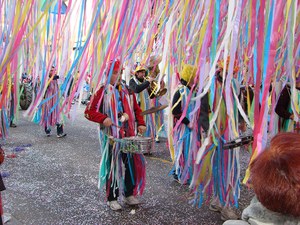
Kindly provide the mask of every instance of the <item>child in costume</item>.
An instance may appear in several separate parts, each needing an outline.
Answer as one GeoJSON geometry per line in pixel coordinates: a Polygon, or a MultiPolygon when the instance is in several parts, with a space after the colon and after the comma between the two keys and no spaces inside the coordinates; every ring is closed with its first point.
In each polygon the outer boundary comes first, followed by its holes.
{"type": "Polygon", "coordinates": [[[108,71],[113,70],[109,84],[103,86],[92,96],[91,101],[87,106],[85,112],[85,116],[87,119],[100,124],[100,141],[102,157],[100,162],[99,181],[99,188],[106,184],[107,205],[113,210],[120,210],[122,207],[117,200],[120,191],[125,197],[124,200],[126,204],[133,205],[139,204],[139,200],[135,196],[138,194],[142,195],[145,185],[145,160],[143,155],[129,152],[124,152],[122,139],[126,137],[134,136],[138,133],[141,134],[145,132],[146,128],[143,118],[140,114],[141,110],[134,95],[129,93],[127,86],[120,79],[122,68],[120,61],[118,60],[111,62],[108,71]],[[137,133],[136,130],[136,122],[137,124],[137,133]]]}

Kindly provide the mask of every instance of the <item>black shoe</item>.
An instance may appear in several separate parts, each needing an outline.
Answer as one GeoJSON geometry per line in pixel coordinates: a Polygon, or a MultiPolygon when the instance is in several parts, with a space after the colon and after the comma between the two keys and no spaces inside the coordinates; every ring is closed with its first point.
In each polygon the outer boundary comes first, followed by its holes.
{"type": "Polygon", "coordinates": [[[49,128],[47,129],[45,129],[45,134],[46,132],[47,137],[51,136],[51,129],[49,128]]]}
{"type": "Polygon", "coordinates": [[[67,136],[67,134],[65,133],[60,133],[62,134],[57,134],[57,137],[60,138],[67,136]]]}
{"type": "Polygon", "coordinates": [[[150,152],[144,152],[143,155],[148,156],[152,156],[152,153],[150,152]]]}
{"type": "Polygon", "coordinates": [[[17,125],[13,123],[10,123],[10,127],[15,128],[17,127],[17,125]]]}
{"type": "Polygon", "coordinates": [[[175,172],[174,170],[173,173],[172,173],[174,181],[178,182],[179,184],[180,182],[178,176],[175,172]]]}

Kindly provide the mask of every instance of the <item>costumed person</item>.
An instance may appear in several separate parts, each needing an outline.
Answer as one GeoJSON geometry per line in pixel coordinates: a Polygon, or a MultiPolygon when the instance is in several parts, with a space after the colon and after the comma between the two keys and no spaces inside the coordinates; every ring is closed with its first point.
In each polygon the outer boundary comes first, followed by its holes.
{"type": "Polygon", "coordinates": [[[288,132],[295,131],[299,133],[300,133],[300,128],[299,121],[295,122],[296,117],[295,116],[292,109],[292,104],[296,104],[296,107],[294,107],[299,117],[300,113],[299,109],[300,105],[300,73],[299,66],[297,66],[296,69],[296,88],[295,99],[296,100],[292,101],[292,90],[290,85],[288,84],[287,83],[281,92],[280,96],[276,105],[275,111],[278,115],[280,117],[279,122],[279,130],[281,131],[288,132]]]}
{"type": "MultiPolygon", "coordinates": [[[[207,138],[212,142],[206,146],[198,164],[194,163],[193,179],[190,186],[191,190],[195,193],[195,203],[198,199],[200,206],[206,197],[211,200],[209,209],[213,211],[220,212],[222,220],[234,219],[238,219],[238,217],[232,208],[233,205],[237,205],[237,203],[239,192],[239,166],[238,149],[235,148],[228,150],[223,149],[224,140],[229,140],[229,120],[226,111],[226,106],[225,101],[227,93],[225,92],[225,88],[222,87],[223,83],[223,72],[225,72],[225,76],[227,76],[228,70],[224,71],[224,61],[219,61],[215,77],[215,81],[209,92],[209,99],[213,99],[212,105],[210,105],[210,119],[216,118],[212,129],[207,138]]],[[[233,72],[238,72],[239,68],[235,64],[233,72]]],[[[230,88],[235,85],[234,80],[230,80],[230,88]]],[[[238,117],[238,112],[233,112],[234,116],[238,117]]],[[[227,70],[230,59],[228,57],[227,62],[227,70]]]]}
{"type": "MultiPolygon", "coordinates": [[[[249,79],[249,71],[246,65],[244,66],[243,67],[241,77],[242,75],[243,79],[241,82],[238,98],[241,106],[245,113],[248,117],[251,115],[251,107],[253,103],[254,97],[254,86],[248,83],[249,79]]],[[[247,125],[239,110],[238,114],[239,116],[239,129],[243,135],[253,133],[251,128],[247,125]]]]}
{"type": "MultiPolygon", "coordinates": [[[[151,103],[148,90],[150,83],[155,79],[152,77],[148,77],[148,73],[147,69],[146,68],[141,66],[137,66],[137,67],[134,74],[131,78],[129,82],[129,87],[132,92],[134,92],[138,103],[142,111],[144,111],[151,108],[151,103]],[[147,76],[148,78],[146,79],[147,76]]],[[[154,115],[151,113],[144,116],[144,119],[146,123],[146,128],[145,137],[150,137],[153,139],[156,137],[155,130],[154,115]]],[[[152,153],[150,152],[151,148],[148,148],[148,152],[144,152],[145,155],[151,155],[152,153]]]]}
{"type": "MultiPolygon", "coordinates": [[[[235,219],[239,218],[232,208],[231,205],[235,204],[237,200],[237,196],[239,188],[238,183],[239,172],[238,170],[239,166],[238,153],[239,149],[224,150],[223,148],[224,140],[229,140],[229,131],[225,100],[228,93],[222,88],[224,64],[224,61],[219,61],[218,65],[218,69],[216,73],[215,85],[214,102],[213,111],[217,109],[217,105],[221,100],[221,103],[214,129],[213,134],[215,141],[210,147],[214,148],[214,153],[212,156],[211,166],[213,178],[213,197],[209,207],[210,210],[220,212],[222,220],[235,219]]],[[[226,63],[227,63],[225,74],[227,77],[230,59],[228,56],[226,63]]],[[[238,73],[239,68],[234,61],[234,65],[233,74],[238,73]]],[[[236,83],[233,78],[230,83],[236,89],[236,83]]]]}
{"type": "Polygon", "coordinates": [[[3,204],[1,192],[5,190],[6,190],[1,174],[0,175],[0,215],[1,213],[0,220],[0,225],[3,225],[4,224],[4,220],[3,216],[4,218],[3,208],[3,204]]]}
{"type": "MultiPolygon", "coordinates": [[[[7,213],[4,213],[3,206],[2,196],[1,192],[5,190],[6,190],[6,188],[3,181],[1,173],[0,174],[0,225],[2,225],[7,222],[11,219],[11,215],[7,213]]],[[[4,150],[3,149],[1,145],[0,146],[0,165],[4,162],[5,156],[4,150]]]]}
{"type": "Polygon", "coordinates": [[[16,114],[15,105],[15,99],[14,88],[14,84],[12,81],[11,87],[11,91],[10,102],[9,102],[10,104],[8,108],[9,108],[10,120],[10,127],[15,128],[18,126],[14,123],[15,119],[15,112],[16,114]]]}
{"type": "Polygon", "coordinates": [[[191,89],[194,83],[194,79],[196,75],[197,68],[191,65],[185,64],[180,74],[180,84],[174,94],[172,100],[172,105],[173,127],[172,134],[173,138],[174,158],[173,160],[174,164],[171,174],[173,174],[175,180],[177,180],[182,184],[188,184],[192,177],[192,170],[193,165],[192,150],[190,149],[191,143],[196,140],[191,140],[193,129],[193,123],[192,119],[189,114],[194,109],[194,103],[189,100],[193,94],[191,89]]]}
{"type": "MultiPolygon", "coordinates": [[[[2,177],[1,172],[0,174],[0,225],[1,225],[5,224],[3,222],[3,208],[2,197],[1,192],[5,190],[6,190],[2,177]]],[[[1,165],[4,161],[5,155],[4,151],[0,145],[0,163],[1,165]]]]}
{"type": "MultiPolygon", "coordinates": [[[[162,106],[161,101],[163,97],[160,97],[166,94],[167,90],[165,87],[164,76],[162,76],[160,81],[157,81],[158,76],[159,78],[160,72],[159,65],[157,65],[161,62],[162,58],[159,56],[151,56],[150,59],[148,67],[149,75],[149,76],[153,78],[154,80],[150,85],[148,89],[149,94],[151,101],[151,106],[154,107],[158,107],[162,106]]],[[[154,114],[154,119],[156,130],[155,142],[159,143],[159,137],[163,132],[165,130],[164,125],[164,112],[165,111],[161,110],[154,114]]],[[[167,102],[166,100],[163,102],[167,102]]]]}
{"type": "Polygon", "coordinates": [[[200,135],[197,135],[199,142],[197,143],[202,143],[200,142],[204,139],[202,138],[206,138],[208,130],[209,130],[209,114],[210,110],[209,105],[209,95],[207,92],[201,99],[201,106],[199,112],[199,113],[197,116],[196,121],[198,121],[197,133],[200,135]]]}
{"type": "Polygon", "coordinates": [[[61,121],[59,110],[60,103],[59,94],[59,88],[58,81],[59,77],[56,73],[56,69],[53,65],[50,71],[49,76],[50,81],[45,93],[44,97],[44,101],[42,103],[42,114],[40,123],[44,128],[46,135],[49,136],[51,135],[51,126],[55,126],[56,124],[57,130],[57,137],[60,138],[64,137],[67,135],[63,130],[63,124],[61,121]]]}
{"type": "Polygon", "coordinates": [[[257,157],[250,165],[250,181],[256,196],[252,200],[249,206],[243,210],[242,216],[242,220],[229,220],[222,224],[224,225],[245,225],[252,224],[261,225],[265,224],[280,225],[286,224],[293,225],[300,225],[300,134],[287,132],[276,134],[270,142],[270,146],[257,157]]]}
{"type": "Polygon", "coordinates": [[[128,137],[136,136],[136,134],[143,134],[146,129],[145,123],[142,116],[140,115],[141,111],[134,94],[130,94],[129,90],[125,83],[121,81],[122,66],[120,60],[115,60],[110,62],[109,68],[107,74],[112,69],[112,74],[109,84],[101,86],[99,90],[92,96],[91,101],[87,106],[85,112],[85,117],[89,120],[100,124],[100,141],[102,158],[100,163],[99,182],[99,189],[106,183],[106,194],[108,206],[113,210],[120,210],[122,207],[117,200],[120,191],[125,197],[124,200],[128,205],[137,205],[140,201],[135,197],[142,194],[145,186],[145,160],[143,154],[128,152],[124,151],[125,148],[123,138],[128,137]]]}
{"type": "Polygon", "coordinates": [[[90,98],[90,89],[89,78],[86,78],[85,83],[83,87],[83,92],[82,99],[81,103],[83,104],[87,104],[90,98]]]}
{"type": "MultiPolygon", "coordinates": [[[[27,110],[30,106],[32,102],[34,96],[33,95],[37,93],[33,93],[33,89],[32,76],[28,74],[25,72],[26,73],[22,73],[20,88],[20,91],[19,104],[22,110],[27,110]]],[[[16,90],[13,91],[16,92],[16,90]]]]}

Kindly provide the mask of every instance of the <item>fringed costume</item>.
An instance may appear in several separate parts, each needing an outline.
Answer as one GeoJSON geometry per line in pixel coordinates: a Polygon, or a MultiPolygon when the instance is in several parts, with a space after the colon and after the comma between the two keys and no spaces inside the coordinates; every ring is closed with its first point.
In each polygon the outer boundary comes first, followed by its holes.
{"type": "MultiPolygon", "coordinates": [[[[142,81],[133,76],[130,81],[129,86],[130,84],[130,89],[136,94],[136,98],[139,105],[142,111],[144,111],[151,108],[151,103],[149,95],[148,88],[151,82],[143,80],[144,81],[142,81]]],[[[146,137],[150,137],[154,139],[156,135],[155,127],[154,118],[153,114],[148,114],[144,116],[144,119],[146,123],[146,128],[147,128],[144,136],[146,137]]]]}
{"type": "Polygon", "coordinates": [[[143,193],[145,185],[145,160],[143,155],[123,151],[126,147],[126,142],[122,140],[122,138],[136,135],[136,121],[138,126],[145,126],[145,122],[140,114],[141,110],[137,103],[136,99],[134,95],[130,95],[126,85],[122,84],[115,87],[110,84],[106,86],[102,86],[95,94],[92,98],[85,111],[85,116],[87,119],[100,124],[99,135],[101,150],[101,159],[99,173],[99,189],[105,185],[108,202],[117,198],[120,192],[126,197],[133,195],[140,195],[143,193]],[[109,127],[103,127],[103,121],[107,118],[111,118],[113,125],[109,127]],[[121,123],[120,116],[125,112],[129,117],[128,121],[121,123]]]}
{"type": "Polygon", "coordinates": [[[58,124],[61,122],[60,119],[59,108],[60,104],[59,99],[59,88],[57,80],[59,78],[54,77],[50,82],[47,88],[46,92],[44,96],[44,99],[41,104],[42,104],[41,108],[42,108],[40,124],[41,125],[45,128],[49,128],[50,127],[58,124]]]}
{"type": "MultiPolygon", "coordinates": [[[[159,138],[160,137],[165,136],[164,131],[165,130],[164,125],[164,110],[157,111],[159,112],[154,113],[154,120],[156,137],[155,137],[158,142],[159,138]]],[[[153,107],[157,107],[162,106],[160,102],[159,101],[159,97],[154,97],[156,98],[151,99],[151,104],[153,107]]]]}
{"type": "Polygon", "coordinates": [[[58,138],[65,137],[66,135],[63,131],[63,123],[61,119],[61,111],[60,92],[58,82],[59,77],[56,73],[56,69],[53,65],[49,73],[49,82],[44,96],[44,100],[39,104],[38,111],[35,113],[34,122],[38,123],[44,127],[46,135],[49,136],[51,135],[51,126],[52,126],[56,125],[57,129],[57,136],[58,138]]]}
{"type": "Polygon", "coordinates": [[[299,121],[297,124],[291,117],[293,114],[292,105],[294,102],[294,107],[298,116],[300,113],[299,107],[300,105],[300,87],[296,88],[295,99],[293,103],[292,98],[292,94],[290,85],[286,85],[282,91],[278,100],[275,110],[276,112],[279,116],[280,117],[279,122],[279,130],[285,132],[291,132],[295,131],[299,133],[300,128],[299,121]]]}
{"type": "Polygon", "coordinates": [[[174,128],[173,129],[173,134],[174,160],[174,167],[172,172],[175,179],[178,179],[181,184],[189,183],[192,177],[192,172],[193,156],[191,147],[192,143],[192,134],[193,130],[189,129],[187,125],[192,122],[189,114],[193,108],[193,103],[187,100],[191,91],[186,82],[182,79],[182,84],[178,86],[178,90],[174,94],[172,102],[172,111],[174,128]],[[184,118],[181,120],[182,115],[185,107],[188,107],[184,118]]]}
{"type": "MultiPolygon", "coordinates": [[[[194,201],[196,205],[198,201],[199,207],[206,200],[215,199],[220,202],[222,206],[238,206],[239,188],[240,183],[239,180],[240,173],[239,158],[239,149],[235,148],[234,149],[224,150],[223,147],[224,142],[229,140],[229,123],[226,111],[225,99],[226,95],[225,90],[221,88],[222,84],[219,80],[216,79],[215,88],[215,92],[209,94],[213,94],[214,101],[211,112],[216,112],[220,100],[220,106],[214,126],[209,138],[211,142],[204,151],[199,164],[194,164],[194,176],[190,187],[192,191],[196,193],[194,201]]],[[[211,120],[213,115],[210,115],[211,120]]]]}
{"type": "MultiPolygon", "coordinates": [[[[148,90],[151,100],[151,106],[154,107],[158,107],[162,105],[160,101],[162,97],[162,96],[166,94],[167,90],[165,87],[164,76],[160,77],[160,72],[159,63],[161,62],[162,58],[163,57],[156,55],[154,55],[150,57],[149,64],[147,68],[150,75],[148,76],[155,78],[155,82],[154,82],[150,84],[150,88],[148,90]]],[[[154,116],[155,130],[156,135],[155,140],[159,142],[159,137],[163,136],[166,137],[166,129],[164,126],[164,110],[161,110],[153,114],[155,115],[154,116]]]]}

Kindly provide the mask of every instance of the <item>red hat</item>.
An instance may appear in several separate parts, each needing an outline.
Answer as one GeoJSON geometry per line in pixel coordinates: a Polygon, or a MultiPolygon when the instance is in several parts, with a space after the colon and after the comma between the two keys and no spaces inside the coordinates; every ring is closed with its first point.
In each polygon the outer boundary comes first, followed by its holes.
{"type": "Polygon", "coordinates": [[[111,60],[109,66],[109,72],[113,63],[114,63],[113,71],[119,71],[120,69],[123,70],[124,70],[124,69],[121,64],[120,60],[116,59],[118,60],[113,61],[115,60],[111,60]]]}

